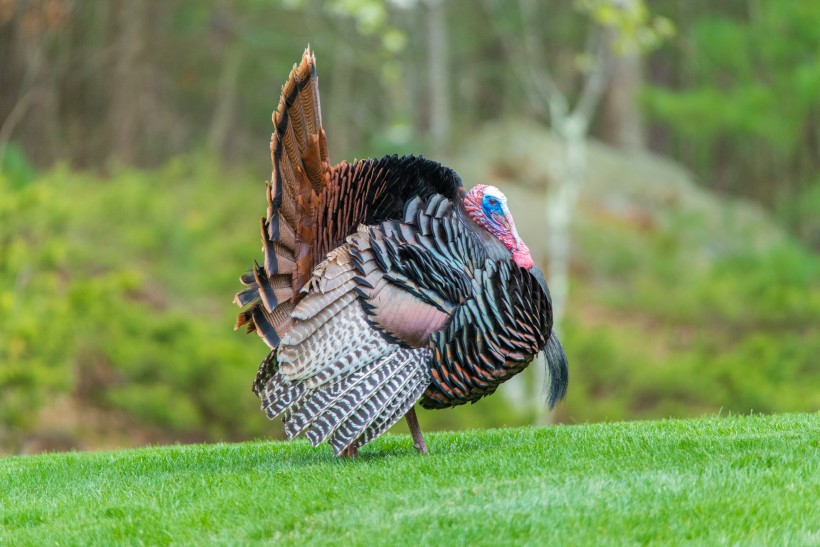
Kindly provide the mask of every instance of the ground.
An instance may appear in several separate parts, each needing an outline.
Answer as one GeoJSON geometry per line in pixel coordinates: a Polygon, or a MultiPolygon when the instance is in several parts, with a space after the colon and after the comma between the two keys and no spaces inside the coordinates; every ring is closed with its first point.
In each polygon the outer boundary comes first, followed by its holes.
{"type": "Polygon", "coordinates": [[[107,544],[124,540],[149,544],[217,542],[221,543],[330,544],[582,544],[664,543],[819,544],[820,533],[820,413],[522,428],[429,435],[430,456],[417,455],[408,436],[386,436],[363,448],[360,460],[335,460],[327,446],[315,449],[306,443],[255,442],[238,444],[182,445],[110,452],[53,454],[0,459],[0,544],[107,544]]]}

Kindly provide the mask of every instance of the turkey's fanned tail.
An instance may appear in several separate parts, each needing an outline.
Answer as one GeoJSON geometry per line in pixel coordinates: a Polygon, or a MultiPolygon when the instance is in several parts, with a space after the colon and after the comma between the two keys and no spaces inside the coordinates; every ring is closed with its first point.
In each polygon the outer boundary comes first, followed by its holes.
{"type": "Polygon", "coordinates": [[[291,315],[300,290],[310,276],[315,260],[313,253],[315,236],[314,217],[320,194],[328,183],[330,170],[325,133],[322,127],[315,58],[307,48],[299,65],[294,67],[282,91],[278,107],[272,117],[274,128],[270,145],[273,171],[267,191],[268,210],[267,217],[261,220],[261,236],[265,261],[240,279],[247,288],[237,293],[234,302],[240,306],[248,306],[237,318],[236,329],[246,324],[248,332],[257,332],[271,348],[277,348],[292,324],[291,315]]]}
{"type": "Polygon", "coordinates": [[[273,170],[268,195],[268,240],[280,242],[295,252],[295,270],[293,277],[294,291],[298,291],[310,277],[315,262],[312,250],[316,236],[314,229],[314,211],[319,201],[319,196],[328,182],[330,175],[326,136],[322,126],[315,58],[307,48],[304,53],[301,63],[294,67],[283,89],[278,107],[272,117],[275,130],[270,144],[273,170]]]}

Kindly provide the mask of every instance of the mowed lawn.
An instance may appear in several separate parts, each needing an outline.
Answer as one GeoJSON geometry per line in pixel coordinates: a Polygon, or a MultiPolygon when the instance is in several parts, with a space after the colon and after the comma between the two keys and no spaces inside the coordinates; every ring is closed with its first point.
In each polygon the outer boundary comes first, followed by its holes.
{"type": "Polygon", "coordinates": [[[581,545],[657,543],[820,545],[820,413],[509,429],[428,435],[430,456],[417,456],[408,436],[387,436],[364,448],[360,460],[335,460],[326,446],[315,450],[304,441],[159,447],[103,453],[74,453],[0,459],[0,544],[63,545],[106,545],[118,542],[153,544],[252,543],[290,544],[431,545],[488,544],[581,545]]]}

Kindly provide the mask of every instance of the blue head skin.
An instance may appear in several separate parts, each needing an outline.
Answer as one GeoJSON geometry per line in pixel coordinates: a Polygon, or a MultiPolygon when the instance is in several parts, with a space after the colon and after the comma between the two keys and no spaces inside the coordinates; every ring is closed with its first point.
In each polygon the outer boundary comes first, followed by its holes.
{"type": "Polygon", "coordinates": [[[512,215],[508,209],[506,197],[496,187],[485,185],[476,185],[466,195],[464,201],[465,208],[470,216],[478,225],[483,227],[500,240],[509,250],[514,261],[523,268],[528,269],[532,268],[534,264],[528,248],[518,235],[512,215]]]}
{"type": "Polygon", "coordinates": [[[494,224],[500,229],[510,231],[510,226],[508,221],[507,221],[502,202],[496,195],[485,194],[482,200],[481,205],[482,209],[488,220],[494,224]]]}

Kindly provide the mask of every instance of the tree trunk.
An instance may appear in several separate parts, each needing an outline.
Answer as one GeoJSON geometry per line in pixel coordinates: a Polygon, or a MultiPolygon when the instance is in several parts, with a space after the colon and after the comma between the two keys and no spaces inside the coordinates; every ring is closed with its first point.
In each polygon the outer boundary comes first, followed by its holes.
{"type": "Polygon", "coordinates": [[[340,44],[334,53],[332,72],[332,86],[329,90],[329,108],[327,108],[328,119],[325,123],[328,135],[332,135],[332,148],[328,151],[333,162],[340,158],[348,158],[355,147],[352,139],[353,135],[351,128],[354,116],[351,112],[351,107],[354,101],[353,96],[355,69],[355,57],[346,46],[340,44]]]}
{"type": "Polygon", "coordinates": [[[236,41],[228,46],[224,56],[219,81],[217,98],[208,134],[208,148],[215,154],[224,158],[227,154],[227,147],[236,109],[240,69],[242,61],[242,49],[236,41]]]}
{"type": "Polygon", "coordinates": [[[61,149],[59,136],[58,93],[55,72],[54,59],[48,55],[49,30],[41,20],[34,18],[37,23],[27,24],[18,17],[5,23],[18,26],[15,30],[6,34],[0,41],[8,49],[0,56],[5,64],[0,69],[3,73],[0,83],[7,83],[0,95],[0,100],[8,101],[4,114],[0,121],[0,145],[3,155],[12,136],[16,136],[25,148],[29,159],[38,164],[50,164],[61,149]]]}
{"type": "Polygon", "coordinates": [[[564,149],[564,162],[562,175],[557,178],[557,186],[549,192],[546,211],[548,231],[549,265],[549,285],[553,303],[553,320],[556,331],[560,332],[566,309],[569,288],[570,250],[570,226],[586,171],[587,149],[586,121],[573,114],[552,125],[554,129],[561,139],[564,149]]]}
{"type": "Polygon", "coordinates": [[[144,45],[144,28],[146,13],[145,0],[125,0],[118,4],[115,13],[115,26],[118,37],[115,46],[116,55],[110,110],[111,144],[114,158],[123,164],[132,165],[136,160],[139,143],[140,100],[142,84],[142,75],[140,69],[140,59],[144,45]]]}
{"type": "Polygon", "coordinates": [[[428,31],[428,59],[429,91],[430,95],[429,124],[432,148],[436,154],[445,154],[448,150],[450,122],[449,87],[449,76],[447,68],[448,51],[445,18],[444,0],[425,0],[428,31]]]}
{"type": "MultiPolygon", "coordinates": [[[[619,148],[632,151],[645,149],[645,134],[642,114],[638,102],[638,96],[643,80],[641,59],[637,45],[627,45],[623,52],[613,55],[610,60],[611,80],[603,104],[603,120],[602,137],[608,143],[619,148]]],[[[610,44],[609,48],[613,48],[615,44],[610,44]]]]}
{"type": "Polygon", "coordinates": [[[214,41],[218,48],[218,56],[222,57],[217,95],[208,133],[208,148],[211,152],[219,157],[225,158],[227,154],[227,148],[236,110],[240,71],[243,55],[243,50],[238,36],[239,31],[236,19],[229,8],[223,3],[217,8],[214,32],[214,41]]]}
{"type": "MultiPolygon", "coordinates": [[[[552,127],[563,144],[563,163],[561,172],[552,178],[556,184],[548,189],[545,213],[547,228],[548,259],[549,263],[548,282],[552,299],[553,321],[553,328],[560,337],[567,306],[569,291],[569,277],[571,261],[571,223],[586,173],[587,153],[587,129],[589,121],[577,112],[567,116],[553,116],[552,127]]],[[[535,364],[535,385],[530,401],[536,412],[535,423],[540,424],[551,423],[551,416],[547,410],[539,392],[546,384],[546,365],[540,357],[535,364]]]]}

